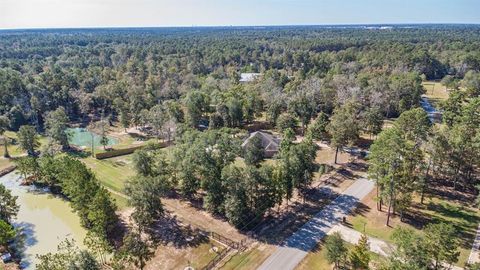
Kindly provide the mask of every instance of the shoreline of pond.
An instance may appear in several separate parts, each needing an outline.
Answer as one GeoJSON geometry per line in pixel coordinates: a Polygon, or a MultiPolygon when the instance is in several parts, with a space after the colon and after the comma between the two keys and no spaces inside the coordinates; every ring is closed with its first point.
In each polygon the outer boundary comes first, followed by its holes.
{"type": "Polygon", "coordinates": [[[35,265],[38,261],[35,255],[42,255],[50,252],[55,253],[59,243],[66,239],[74,239],[78,245],[83,246],[83,241],[86,235],[86,230],[81,226],[79,216],[72,210],[68,201],[60,195],[52,192],[45,186],[35,184],[26,186],[21,183],[21,177],[17,172],[13,171],[0,177],[0,183],[4,185],[14,196],[18,196],[17,203],[20,206],[19,213],[12,223],[12,224],[18,232],[13,244],[11,246],[15,254],[12,254],[21,269],[35,269],[35,265]]]}

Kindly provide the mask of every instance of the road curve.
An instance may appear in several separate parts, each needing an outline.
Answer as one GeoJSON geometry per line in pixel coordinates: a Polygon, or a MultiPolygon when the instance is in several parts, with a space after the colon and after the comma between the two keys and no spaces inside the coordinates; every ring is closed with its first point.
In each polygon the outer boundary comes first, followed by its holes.
{"type": "Polygon", "coordinates": [[[367,179],[362,178],[357,180],[330,204],[323,209],[297,231],[293,234],[280,246],[276,250],[258,269],[261,270],[293,270],[324,236],[331,230],[333,226],[340,222],[343,217],[356,207],[357,203],[373,190],[374,186],[373,182],[367,179]]]}

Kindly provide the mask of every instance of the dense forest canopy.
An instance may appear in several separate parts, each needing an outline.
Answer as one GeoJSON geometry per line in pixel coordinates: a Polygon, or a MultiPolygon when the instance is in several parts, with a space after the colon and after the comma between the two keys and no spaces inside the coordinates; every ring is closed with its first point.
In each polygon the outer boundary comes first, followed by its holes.
{"type": "Polygon", "coordinates": [[[324,26],[173,28],[15,30],[0,31],[0,114],[8,114],[14,131],[27,122],[42,130],[46,113],[62,106],[72,120],[81,119],[93,113],[124,117],[137,125],[141,121],[139,112],[170,100],[179,104],[186,108],[187,93],[197,90],[206,96],[206,104],[220,108],[223,102],[228,108],[236,104],[228,104],[232,95],[244,96],[243,111],[249,99],[260,100],[272,110],[270,120],[275,121],[279,114],[291,104],[276,104],[275,98],[277,92],[294,100],[297,92],[308,92],[314,87],[319,100],[316,109],[331,113],[334,107],[353,97],[365,101],[365,107],[379,106],[385,116],[394,116],[417,104],[420,93],[418,86],[419,79],[442,79],[446,74],[461,80],[468,71],[480,72],[480,27],[471,25],[403,25],[386,27],[374,26],[324,26]],[[238,85],[239,72],[258,72],[266,74],[255,86],[238,85]]]}
{"type": "MultiPolygon", "coordinates": [[[[414,206],[415,194],[420,195],[421,205],[427,196],[446,186],[478,195],[480,169],[480,25],[371,25],[367,26],[314,26],[79,29],[11,30],[0,31],[0,127],[5,157],[9,157],[7,129],[17,131],[18,145],[29,155],[15,158],[17,168],[26,179],[29,174],[37,181],[66,196],[80,216],[83,226],[89,229],[88,241],[103,248],[105,254],[112,252],[118,219],[115,206],[107,192],[87,165],[68,154],[79,155],[70,147],[68,126],[78,123],[102,137],[101,142],[107,154],[107,129],[112,124],[121,125],[126,132],[150,141],[136,149],[130,159],[137,175],[126,181],[124,192],[133,211],[131,222],[136,226],[125,235],[122,247],[117,249],[113,261],[134,263],[141,268],[153,254],[141,238],[144,233],[154,236],[157,223],[165,213],[160,198],[175,193],[184,199],[203,203],[203,208],[217,217],[224,217],[240,231],[259,232],[267,212],[278,206],[277,213],[282,211],[281,206],[300,195],[304,203],[317,175],[322,175],[332,168],[344,168],[337,161],[338,153],[356,145],[368,162],[368,177],[377,184],[377,209],[388,203],[387,226],[392,214],[398,213],[402,222],[414,206]],[[434,104],[442,116],[441,124],[435,122],[421,105],[425,81],[441,81],[446,98],[434,104]],[[316,164],[325,142],[335,156],[334,164],[316,164]],[[266,162],[266,148],[258,135],[278,144],[273,162],[266,162]],[[38,132],[48,138],[41,151],[38,132]],[[266,131],[262,136],[251,132],[259,130],[266,131]],[[242,80],[247,72],[251,81],[242,80]]],[[[426,227],[427,236],[437,231],[438,237],[454,234],[452,227],[426,227]]],[[[409,262],[409,257],[400,250],[398,262],[409,262]]],[[[411,234],[412,243],[422,243],[423,238],[411,234]]],[[[424,264],[429,265],[434,259],[426,258],[424,264]]],[[[46,263],[52,261],[48,256],[41,258],[46,263]]],[[[92,154],[95,154],[92,134],[92,154]]]]}

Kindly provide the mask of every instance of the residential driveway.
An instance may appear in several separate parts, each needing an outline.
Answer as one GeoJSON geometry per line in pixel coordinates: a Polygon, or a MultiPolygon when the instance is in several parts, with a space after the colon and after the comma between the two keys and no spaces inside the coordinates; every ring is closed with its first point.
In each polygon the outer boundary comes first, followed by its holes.
{"type": "MultiPolygon", "coordinates": [[[[328,236],[336,232],[340,233],[344,241],[348,242],[352,244],[357,244],[362,235],[362,233],[350,228],[346,227],[341,224],[337,224],[329,231],[328,236]]],[[[394,246],[385,242],[385,241],[372,237],[368,237],[368,243],[370,251],[386,257],[390,256],[394,250],[394,246]]],[[[445,269],[454,270],[463,270],[463,268],[454,265],[450,265],[446,263],[443,263],[445,269]]]]}
{"type": "MultiPolygon", "coordinates": [[[[337,224],[328,232],[328,236],[336,232],[340,233],[344,241],[348,242],[352,244],[357,244],[363,234],[351,228],[346,227],[341,224],[337,224]]],[[[368,237],[368,242],[370,250],[375,253],[379,254],[385,257],[389,256],[393,250],[393,246],[389,244],[382,240],[372,237],[368,237]]]]}
{"type": "Polygon", "coordinates": [[[284,242],[258,269],[261,270],[287,270],[294,269],[303,259],[332,228],[334,226],[340,222],[343,217],[356,207],[357,203],[373,190],[375,184],[371,181],[364,178],[357,180],[330,204],[317,214],[284,242]]]}

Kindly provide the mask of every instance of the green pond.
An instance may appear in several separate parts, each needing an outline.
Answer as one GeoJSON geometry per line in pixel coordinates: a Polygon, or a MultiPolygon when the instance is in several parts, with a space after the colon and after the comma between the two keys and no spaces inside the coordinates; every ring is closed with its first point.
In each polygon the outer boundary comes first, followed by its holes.
{"type": "Polygon", "coordinates": [[[17,173],[10,173],[0,178],[0,183],[10,190],[14,196],[18,196],[17,203],[20,207],[17,217],[14,219],[13,224],[19,234],[14,245],[21,255],[21,269],[35,270],[35,266],[38,261],[36,255],[45,254],[51,252],[56,252],[58,244],[67,238],[74,240],[79,247],[84,248],[83,241],[87,231],[81,227],[78,215],[72,211],[72,209],[67,201],[50,193],[48,189],[37,188],[33,186],[20,186],[21,178],[17,173]]]}
{"type": "MultiPolygon", "coordinates": [[[[77,146],[84,147],[91,147],[92,143],[92,136],[93,134],[94,147],[98,147],[101,146],[100,139],[101,141],[101,136],[98,135],[94,133],[89,132],[87,129],[83,128],[70,128],[67,130],[71,135],[69,141],[69,143],[77,146]]],[[[114,145],[118,143],[118,140],[114,138],[110,137],[108,137],[108,146],[114,145]]]]}

